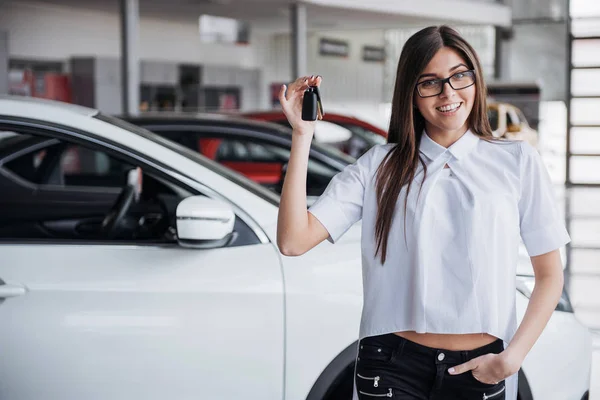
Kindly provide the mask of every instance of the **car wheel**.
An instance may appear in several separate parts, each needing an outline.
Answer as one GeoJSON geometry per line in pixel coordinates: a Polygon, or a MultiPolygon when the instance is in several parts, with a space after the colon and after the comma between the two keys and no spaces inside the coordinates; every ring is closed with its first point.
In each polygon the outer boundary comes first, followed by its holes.
{"type": "Polygon", "coordinates": [[[338,377],[331,385],[322,400],[345,400],[352,399],[353,388],[354,362],[347,367],[343,371],[338,377]]]}

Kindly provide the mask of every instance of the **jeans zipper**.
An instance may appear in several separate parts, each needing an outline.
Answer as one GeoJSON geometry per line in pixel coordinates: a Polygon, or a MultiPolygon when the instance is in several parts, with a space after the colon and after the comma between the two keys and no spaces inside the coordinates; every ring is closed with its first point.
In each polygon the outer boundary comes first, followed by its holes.
{"type": "Polygon", "coordinates": [[[495,393],[489,395],[483,394],[483,400],[491,399],[492,398],[504,392],[505,388],[504,386],[503,388],[495,393]]]}
{"type": "Polygon", "coordinates": [[[372,380],[374,381],[373,384],[374,387],[378,387],[379,386],[378,383],[380,379],[380,377],[379,376],[371,377],[366,377],[359,374],[357,374],[358,377],[365,380],[372,380]]]}
{"type": "Polygon", "coordinates": [[[361,391],[359,391],[359,393],[367,396],[378,397],[390,397],[390,399],[393,395],[392,388],[388,388],[389,392],[385,394],[374,394],[368,393],[361,391]]]}

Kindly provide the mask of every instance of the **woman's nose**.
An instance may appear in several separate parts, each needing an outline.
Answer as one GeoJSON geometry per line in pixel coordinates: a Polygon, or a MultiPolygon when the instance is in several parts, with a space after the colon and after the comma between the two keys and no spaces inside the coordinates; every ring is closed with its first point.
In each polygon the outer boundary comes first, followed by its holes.
{"type": "Polygon", "coordinates": [[[443,97],[452,97],[455,93],[455,91],[451,86],[449,82],[445,82],[443,88],[441,95],[443,97]]]}

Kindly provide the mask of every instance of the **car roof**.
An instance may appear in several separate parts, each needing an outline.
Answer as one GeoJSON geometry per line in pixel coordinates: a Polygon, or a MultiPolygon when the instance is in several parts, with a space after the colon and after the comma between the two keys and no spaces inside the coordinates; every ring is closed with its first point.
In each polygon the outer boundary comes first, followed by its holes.
{"type": "MultiPolygon", "coordinates": [[[[270,110],[260,110],[244,111],[240,112],[240,115],[247,116],[263,116],[278,117],[284,115],[283,111],[280,109],[272,109],[270,110]]],[[[326,111],[325,116],[343,119],[354,120],[365,123],[370,124],[370,122],[364,120],[357,116],[350,113],[346,113],[331,111],[326,111]]]]}
{"type": "MultiPolygon", "coordinates": [[[[279,138],[283,138],[290,142],[292,139],[292,130],[288,127],[273,122],[254,120],[234,115],[229,115],[205,113],[201,113],[189,115],[185,114],[174,114],[162,113],[145,113],[139,116],[133,117],[119,117],[135,125],[146,127],[152,131],[152,124],[161,125],[208,125],[227,128],[237,128],[245,130],[255,130],[262,134],[266,134],[275,136],[279,138]]],[[[356,160],[338,150],[318,143],[313,143],[310,149],[334,158],[339,161],[349,164],[356,160]]]]}
{"type": "Polygon", "coordinates": [[[98,114],[98,110],[74,104],[45,99],[39,98],[10,95],[0,95],[0,114],[6,113],[12,115],[18,115],[22,117],[34,118],[42,116],[48,113],[52,113],[54,119],[68,118],[71,113],[75,113],[82,116],[86,116],[90,117],[98,114]]]}
{"type": "MultiPolygon", "coordinates": [[[[385,137],[387,137],[387,131],[381,127],[351,114],[347,114],[336,112],[326,112],[323,121],[343,126],[345,124],[353,124],[385,137]]],[[[274,110],[243,112],[240,114],[248,118],[259,118],[257,119],[265,118],[266,120],[279,121],[283,121],[287,119],[282,110],[275,109],[274,110]]]]}
{"type": "Polygon", "coordinates": [[[284,136],[291,138],[292,133],[291,129],[276,123],[272,122],[254,120],[235,115],[220,114],[214,113],[195,113],[191,114],[171,113],[161,113],[144,113],[135,117],[127,116],[119,116],[123,119],[136,124],[149,125],[156,124],[195,125],[200,124],[221,126],[228,127],[237,127],[247,129],[256,129],[262,131],[284,136]]]}

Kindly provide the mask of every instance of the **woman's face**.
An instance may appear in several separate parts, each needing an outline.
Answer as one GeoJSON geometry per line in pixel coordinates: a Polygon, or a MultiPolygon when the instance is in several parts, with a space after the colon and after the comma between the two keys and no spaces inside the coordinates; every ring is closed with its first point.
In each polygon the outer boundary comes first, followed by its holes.
{"type": "MultiPolygon", "coordinates": [[[[464,133],[468,128],[468,119],[475,100],[476,88],[475,84],[460,90],[453,89],[447,82],[439,95],[423,98],[415,91],[416,106],[426,121],[426,129],[429,134],[443,134],[464,133]]],[[[418,83],[438,79],[447,78],[455,74],[469,70],[467,63],[455,50],[449,47],[443,47],[434,56],[419,77],[418,83]]]]}

